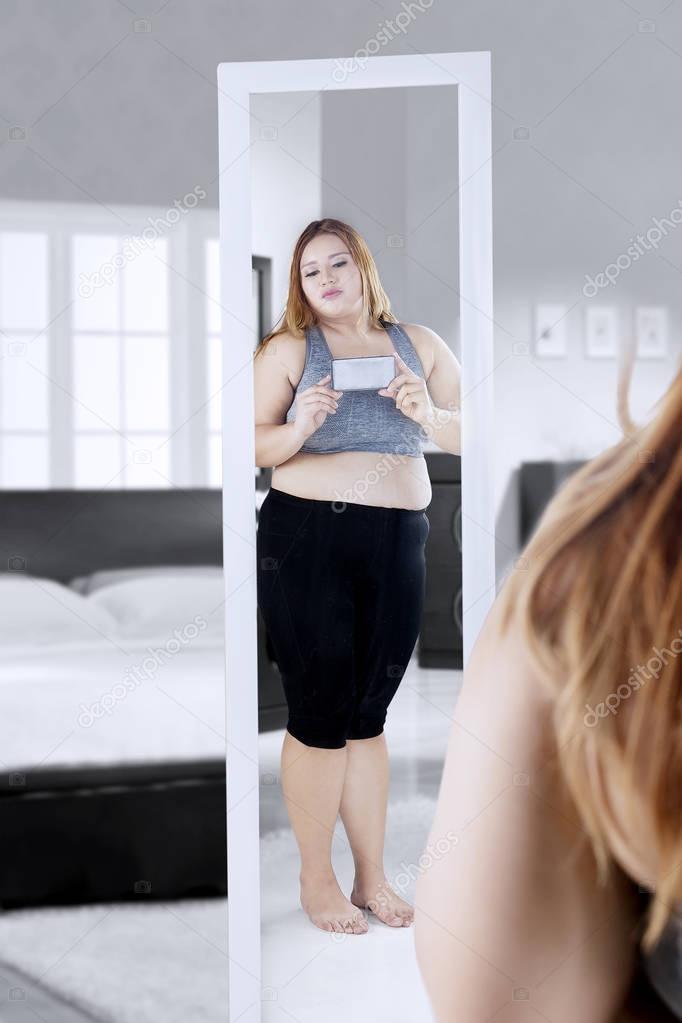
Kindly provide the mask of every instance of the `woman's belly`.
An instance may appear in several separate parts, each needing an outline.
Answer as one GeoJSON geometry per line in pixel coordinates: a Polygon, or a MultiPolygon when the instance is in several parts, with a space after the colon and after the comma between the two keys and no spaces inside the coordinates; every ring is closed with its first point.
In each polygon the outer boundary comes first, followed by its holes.
{"type": "Polygon", "coordinates": [[[285,462],[273,468],[271,484],[274,488],[300,497],[360,504],[421,510],[430,504],[432,491],[425,458],[395,454],[364,451],[346,451],[336,453],[318,454],[307,452],[298,452],[285,462]]]}

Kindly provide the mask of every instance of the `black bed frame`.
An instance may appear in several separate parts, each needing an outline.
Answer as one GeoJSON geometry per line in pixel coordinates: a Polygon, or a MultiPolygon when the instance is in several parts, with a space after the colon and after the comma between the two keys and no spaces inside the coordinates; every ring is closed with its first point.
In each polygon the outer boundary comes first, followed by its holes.
{"type": "MultiPolygon", "coordinates": [[[[140,899],[163,899],[227,894],[226,823],[226,767],[224,758],[80,767],[27,768],[0,775],[0,904],[3,908],[140,899]]],[[[79,490],[3,491],[0,496],[0,572],[22,572],[63,582],[98,570],[157,565],[222,565],[222,492],[218,489],[173,489],[160,490],[79,490]]],[[[286,707],[279,674],[272,660],[259,612],[259,727],[263,729],[285,727],[286,707]]]]}
{"type": "Polygon", "coordinates": [[[211,760],[154,764],[143,763],[72,770],[39,770],[4,775],[0,787],[0,824],[4,837],[0,859],[0,902],[5,910],[28,906],[226,895],[226,782],[224,761],[211,760]]]}

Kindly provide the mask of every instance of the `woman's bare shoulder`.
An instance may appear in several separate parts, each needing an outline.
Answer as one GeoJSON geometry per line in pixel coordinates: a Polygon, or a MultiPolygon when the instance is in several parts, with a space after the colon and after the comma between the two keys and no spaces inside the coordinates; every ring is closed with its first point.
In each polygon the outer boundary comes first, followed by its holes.
{"type": "Polygon", "coordinates": [[[273,352],[296,352],[301,349],[305,350],[305,335],[297,336],[291,331],[287,329],[268,340],[262,348],[263,354],[268,351],[273,352]]]}
{"type": "Polygon", "coordinates": [[[429,376],[435,362],[438,344],[445,345],[444,341],[436,332],[422,324],[412,323],[400,323],[401,327],[407,334],[416,349],[423,366],[427,371],[426,375],[429,376]]]}
{"type": "MultiPolygon", "coordinates": [[[[545,787],[545,795],[563,800],[565,812],[575,817],[580,817],[562,781],[555,729],[554,709],[561,685],[561,678],[543,679],[530,653],[526,637],[513,617],[507,629],[502,630],[500,621],[504,598],[500,592],[482,626],[473,649],[468,667],[470,686],[463,688],[461,712],[472,719],[479,715],[473,703],[487,695],[490,702],[497,699],[504,708],[501,720],[492,711],[481,716],[480,728],[490,727],[489,741],[494,741],[501,753],[516,762],[516,756],[534,766],[537,779],[545,787]]],[[[655,833],[648,809],[632,792],[627,800],[614,775],[604,776],[588,754],[586,766],[594,786],[601,786],[616,825],[609,819],[604,820],[611,854],[625,873],[636,882],[652,886],[656,874],[656,854],[652,837],[655,833]]],[[[565,579],[551,588],[545,586],[545,597],[555,599],[569,591],[565,579]]]]}
{"type": "Polygon", "coordinates": [[[305,337],[298,337],[289,330],[285,330],[269,340],[257,353],[258,357],[256,363],[260,361],[261,367],[268,367],[273,373],[286,376],[292,387],[296,387],[304,369],[306,348],[305,337]]]}
{"type": "Polygon", "coordinates": [[[464,672],[464,683],[455,711],[455,717],[473,726],[478,737],[495,749],[500,758],[523,772],[542,771],[542,767],[552,763],[556,756],[556,742],[553,724],[555,697],[553,690],[541,676],[519,625],[514,619],[503,629],[501,619],[504,602],[502,594],[498,594],[481,625],[464,672]]]}
{"type": "Polygon", "coordinates": [[[413,335],[419,339],[427,342],[436,343],[443,340],[433,329],[422,324],[412,323],[401,323],[400,326],[412,336],[413,335]]]}

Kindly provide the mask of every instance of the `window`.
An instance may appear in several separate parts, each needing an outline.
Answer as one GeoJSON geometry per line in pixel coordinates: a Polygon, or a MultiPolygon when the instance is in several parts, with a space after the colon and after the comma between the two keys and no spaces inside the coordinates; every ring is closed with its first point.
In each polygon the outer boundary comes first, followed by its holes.
{"type": "Polygon", "coordinates": [[[0,353],[0,480],[3,488],[35,489],[49,487],[49,358],[47,328],[48,324],[48,236],[42,231],[6,231],[0,233],[0,326],[2,346],[0,353]]]}
{"type": "Polygon", "coordinates": [[[167,487],[170,475],[169,450],[170,408],[169,371],[168,248],[166,239],[155,239],[152,249],[138,247],[139,239],[133,239],[134,256],[119,266],[126,239],[118,235],[78,234],[72,237],[73,359],[74,431],[74,481],[76,488],[104,486],[115,480],[117,486],[167,487]]]}
{"type": "Polygon", "coordinates": [[[121,207],[111,212],[92,205],[0,201],[0,488],[56,488],[221,486],[221,360],[217,210],[194,209],[172,223],[163,209],[121,207]]]}

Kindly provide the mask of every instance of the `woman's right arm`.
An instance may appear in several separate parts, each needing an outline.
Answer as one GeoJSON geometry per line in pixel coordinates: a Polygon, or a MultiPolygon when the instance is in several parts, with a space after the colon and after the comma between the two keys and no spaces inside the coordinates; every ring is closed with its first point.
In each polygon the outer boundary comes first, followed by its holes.
{"type": "Polygon", "coordinates": [[[254,359],[255,450],[255,464],[259,467],[274,467],[286,461],[296,453],[305,441],[298,421],[286,422],[286,414],[294,398],[294,390],[290,381],[290,373],[294,367],[288,366],[291,358],[287,350],[290,343],[281,335],[270,341],[254,359]]]}
{"type": "Polygon", "coordinates": [[[260,467],[274,467],[286,461],[299,451],[306,439],[321,425],[327,414],[336,410],[337,396],[341,393],[319,383],[298,393],[297,414],[295,421],[286,422],[286,414],[294,399],[294,389],[290,380],[290,374],[296,379],[296,366],[290,365],[293,361],[290,347],[296,340],[277,336],[254,360],[255,450],[255,464],[260,467]]]}
{"type": "Polygon", "coordinates": [[[255,462],[258,467],[274,467],[286,461],[299,451],[305,439],[297,425],[296,421],[280,424],[257,424],[255,428],[255,462]]]}

